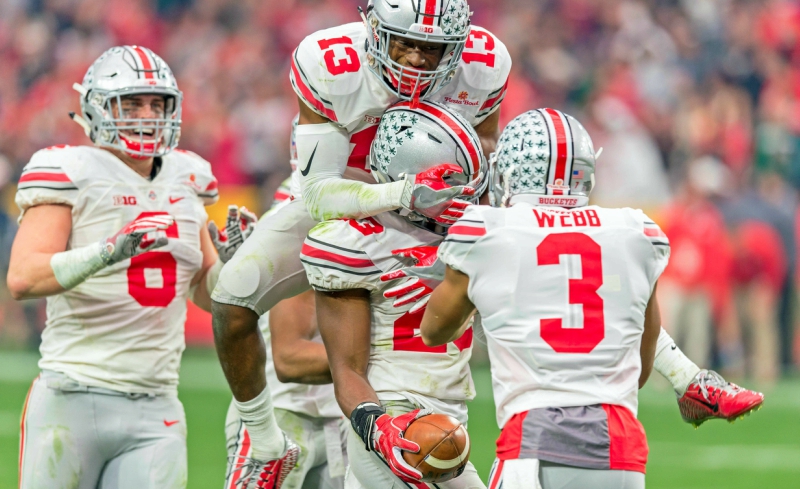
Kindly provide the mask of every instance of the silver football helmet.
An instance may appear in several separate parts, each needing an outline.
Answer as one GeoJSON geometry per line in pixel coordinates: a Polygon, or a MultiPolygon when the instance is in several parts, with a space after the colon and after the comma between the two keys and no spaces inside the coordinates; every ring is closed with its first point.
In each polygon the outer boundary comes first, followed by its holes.
{"type": "MultiPolygon", "coordinates": [[[[474,201],[483,193],[487,184],[487,162],[482,152],[479,138],[473,127],[458,113],[444,105],[426,101],[415,104],[409,101],[402,101],[388,108],[381,119],[377,133],[371,145],[368,161],[372,174],[379,183],[399,181],[406,175],[415,175],[442,164],[455,164],[463,171],[446,177],[445,181],[452,186],[472,184],[476,189],[474,201]]],[[[414,223],[434,223],[432,219],[413,211],[406,217],[414,223]]]]}
{"type": "Polygon", "coordinates": [[[74,84],[73,88],[80,93],[81,116],[71,115],[84,129],[86,133],[97,146],[116,148],[136,158],[146,158],[164,155],[176,147],[180,136],[182,92],[178,89],[176,80],[168,65],[157,55],[147,48],[136,46],[118,46],[105,51],[88,69],[81,84],[74,84]],[[164,97],[164,112],[153,118],[128,118],[123,107],[123,99],[130,95],[159,94],[164,97]]]}
{"type": "Polygon", "coordinates": [[[489,189],[490,205],[497,207],[510,205],[513,200],[524,200],[535,204],[565,207],[586,206],[594,184],[595,162],[600,153],[595,153],[591,138],[585,128],[574,118],[557,110],[546,108],[526,112],[512,120],[502,132],[495,152],[490,155],[489,168],[489,189]]]}
{"type": "Polygon", "coordinates": [[[368,32],[367,54],[370,68],[389,90],[393,91],[401,100],[409,100],[418,95],[422,98],[429,96],[445,86],[454,76],[469,33],[469,21],[470,13],[466,0],[369,0],[365,21],[368,32]],[[405,67],[394,61],[389,56],[391,36],[397,36],[427,42],[435,42],[444,44],[444,53],[438,67],[431,71],[423,71],[405,67]]]}

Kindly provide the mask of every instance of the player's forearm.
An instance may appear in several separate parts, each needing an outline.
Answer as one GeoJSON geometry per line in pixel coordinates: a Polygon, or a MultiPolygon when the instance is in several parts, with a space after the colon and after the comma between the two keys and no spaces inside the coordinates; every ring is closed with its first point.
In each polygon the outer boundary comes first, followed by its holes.
{"type": "Polygon", "coordinates": [[[61,293],[66,290],[57,280],[50,262],[54,254],[44,253],[38,253],[25,256],[17,257],[12,256],[7,277],[7,283],[11,296],[16,300],[44,297],[61,293]]]}
{"type": "Polygon", "coordinates": [[[661,326],[660,309],[657,301],[654,287],[653,292],[646,308],[645,313],[644,329],[640,349],[640,354],[642,369],[638,384],[640,389],[644,386],[653,370],[658,338],[661,331],[661,326]]]}
{"type": "Polygon", "coordinates": [[[373,184],[343,179],[339,177],[313,181],[306,184],[303,189],[303,198],[310,215],[315,219],[322,221],[331,219],[346,218],[358,219],[372,216],[401,207],[402,197],[406,184],[402,181],[385,184],[373,184]]]}
{"type": "Polygon", "coordinates": [[[212,302],[210,295],[216,285],[223,264],[221,260],[217,260],[211,267],[205,270],[201,270],[193,280],[193,284],[190,290],[190,298],[195,305],[208,312],[211,312],[212,302]]]}
{"type": "Polygon", "coordinates": [[[345,368],[338,369],[334,368],[333,377],[336,398],[339,405],[345,415],[349,416],[358,405],[365,402],[373,402],[380,405],[381,403],[377,395],[367,379],[366,374],[362,374],[354,370],[345,368]]]}
{"type": "Polygon", "coordinates": [[[258,315],[247,308],[219,303],[212,300],[212,321],[216,350],[225,376],[235,398],[241,402],[252,400],[264,390],[266,386],[265,366],[266,362],[266,347],[258,326],[258,315]]]}
{"type": "Polygon", "coordinates": [[[332,383],[332,378],[324,345],[308,340],[296,340],[291,348],[283,348],[273,343],[273,358],[277,377],[279,381],[318,385],[332,383]]]}

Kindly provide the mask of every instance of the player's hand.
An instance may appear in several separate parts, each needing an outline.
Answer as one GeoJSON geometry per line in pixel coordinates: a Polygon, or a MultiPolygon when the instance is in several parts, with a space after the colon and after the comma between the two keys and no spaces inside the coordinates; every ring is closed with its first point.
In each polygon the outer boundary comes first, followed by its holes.
{"type": "Polygon", "coordinates": [[[384,414],[375,420],[373,438],[374,450],[381,454],[394,474],[405,482],[420,482],[422,474],[406,462],[402,455],[402,450],[418,453],[420,449],[419,445],[403,437],[404,432],[413,421],[421,417],[431,414],[431,410],[422,410],[418,409],[408,413],[394,417],[384,414]]]}
{"type": "Polygon", "coordinates": [[[414,313],[424,310],[434,288],[444,280],[445,265],[437,256],[438,248],[433,246],[421,246],[409,248],[392,250],[393,256],[414,259],[416,265],[385,273],[379,278],[384,282],[402,279],[407,279],[383,293],[385,298],[396,298],[392,307],[401,307],[410,303],[417,302],[408,312],[414,313]]]}
{"type": "Polygon", "coordinates": [[[463,169],[456,164],[443,164],[431,168],[419,174],[407,174],[402,176],[407,183],[402,200],[402,204],[406,209],[415,211],[425,216],[450,225],[460,216],[468,203],[459,200],[454,205],[454,199],[471,196],[475,194],[474,182],[460,186],[450,186],[445,181],[446,177],[459,173],[463,173],[463,169]],[[439,221],[441,217],[445,221],[439,221]]]}
{"type": "Polygon", "coordinates": [[[154,249],[162,247],[168,244],[168,239],[165,232],[174,222],[174,217],[168,214],[160,214],[156,215],[139,217],[128,223],[114,235],[104,240],[101,257],[108,266],[154,249]]]}
{"type": "Polygon", "coordinates": [[[244,207],[239,208],[235,205],[229,205],[226,225],[223,230],[219,230],[213,221],[208,222],[208,229],[213,243],[218,253],[220,260],[224,263],[228,262],[242,244],[253,232],[257,219],[255,215],[244,207]]]}

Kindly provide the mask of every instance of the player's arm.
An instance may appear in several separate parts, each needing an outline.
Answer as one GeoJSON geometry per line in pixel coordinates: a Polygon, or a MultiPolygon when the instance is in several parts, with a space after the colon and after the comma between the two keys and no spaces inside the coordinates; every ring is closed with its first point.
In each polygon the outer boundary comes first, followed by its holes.
{"type": "Polygon", "coordinates": [[[644,328],[640,350],[642,368],[639,380],[639,388],[643,387],[648,379],[653,369],[658,338],[661,331],[661,319],[659,305],[656,296],[657,282],[654,287],[645,312],[644,328]]]}
{"type": "Polygon", "coordinates": [[[362,403],[368,402],[380,405],[377,395],[367,379],[367,368],[369,360],[371,323],[369,293],[366,289],[352,289],[343,291],[329,292],[317,291],[315,295],[318,326],[326,348],[337,401],[344,414],[349,415],[362,403]]]}
{"type": "Polygon", "coordinates": [[[280,302],[269,311],[269,323],[273,361],[278,379],[282,382],[291,382],[307,384],[325,384],[333,382],[324,344],[311,341],[316,331],[315,302],[314,290],[309,290],[303,293],[280,302]]]}
{"type": "Polygon", "coordinates": [[[469,276],[447,265],[443,282],[435,288],[427,305],[421,324],[420,330],[423,341],[427,346],[436,346],[448,343],[460,337],[468,326],[468,320],[475,310],[475,306],[468,297],[469,276]]]}
{"type": "Polygon", "coordinates": [[[210,295],[216,284],[222,264],[207,228],[203,226],[200,231],[200,248],[202,255],[202,262],[201,269],[195,275],[191,283],[191,292],[190,297],[193,303],[202,309],[209,312],[211,311],[211,300],[210,295]]]}
{"type": "Polygon", "coordinates": [[[167,244],[168,240],[163,232],[173,223],[172,215],[159,215],[136,218],[111,237],[104,238],[93,244],[82,247],[66,250],[72,227],[71,206],[46,204],[32,207],[27,209],[13,244],[7,282],[13,298],[20,299],[43,297],[60,293],[75,287],[94,274],[106,267],[167,244]]]}

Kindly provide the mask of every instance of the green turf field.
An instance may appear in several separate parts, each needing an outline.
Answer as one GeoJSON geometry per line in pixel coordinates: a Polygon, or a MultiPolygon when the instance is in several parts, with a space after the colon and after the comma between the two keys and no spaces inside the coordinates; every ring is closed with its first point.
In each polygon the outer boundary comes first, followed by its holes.
{"type": "MultiPolygon", "coordinates": [[[[681,421],[673,397],[669,392],[648,387],[640,395],[640,417],[647,432],[651,451],[648,465],[647,488],[756,489],[800,488],[800,380],[786,381],[768,391],[765,407],[759,412],[732,425],[716,420],[696,430],[681,421]]],[[[216,488],[221,486],[225,464],[223,421],[230,397],[213,353],[208,351],[188,351],[184,358],[180,394],[185,406],[189,431],[189,489],[216,488]]],[[[36,356],[28,353],[0,351],[0,489],[16,487],[19,416],[28,386],[37,373],[36,356]]],[[[488,369],[477,369],[475,375],[478,397],[470,406],[469,432],[472,438],[472,460],[485,480],[493,458],[494,440],[497,435],[488,369]]]]}

